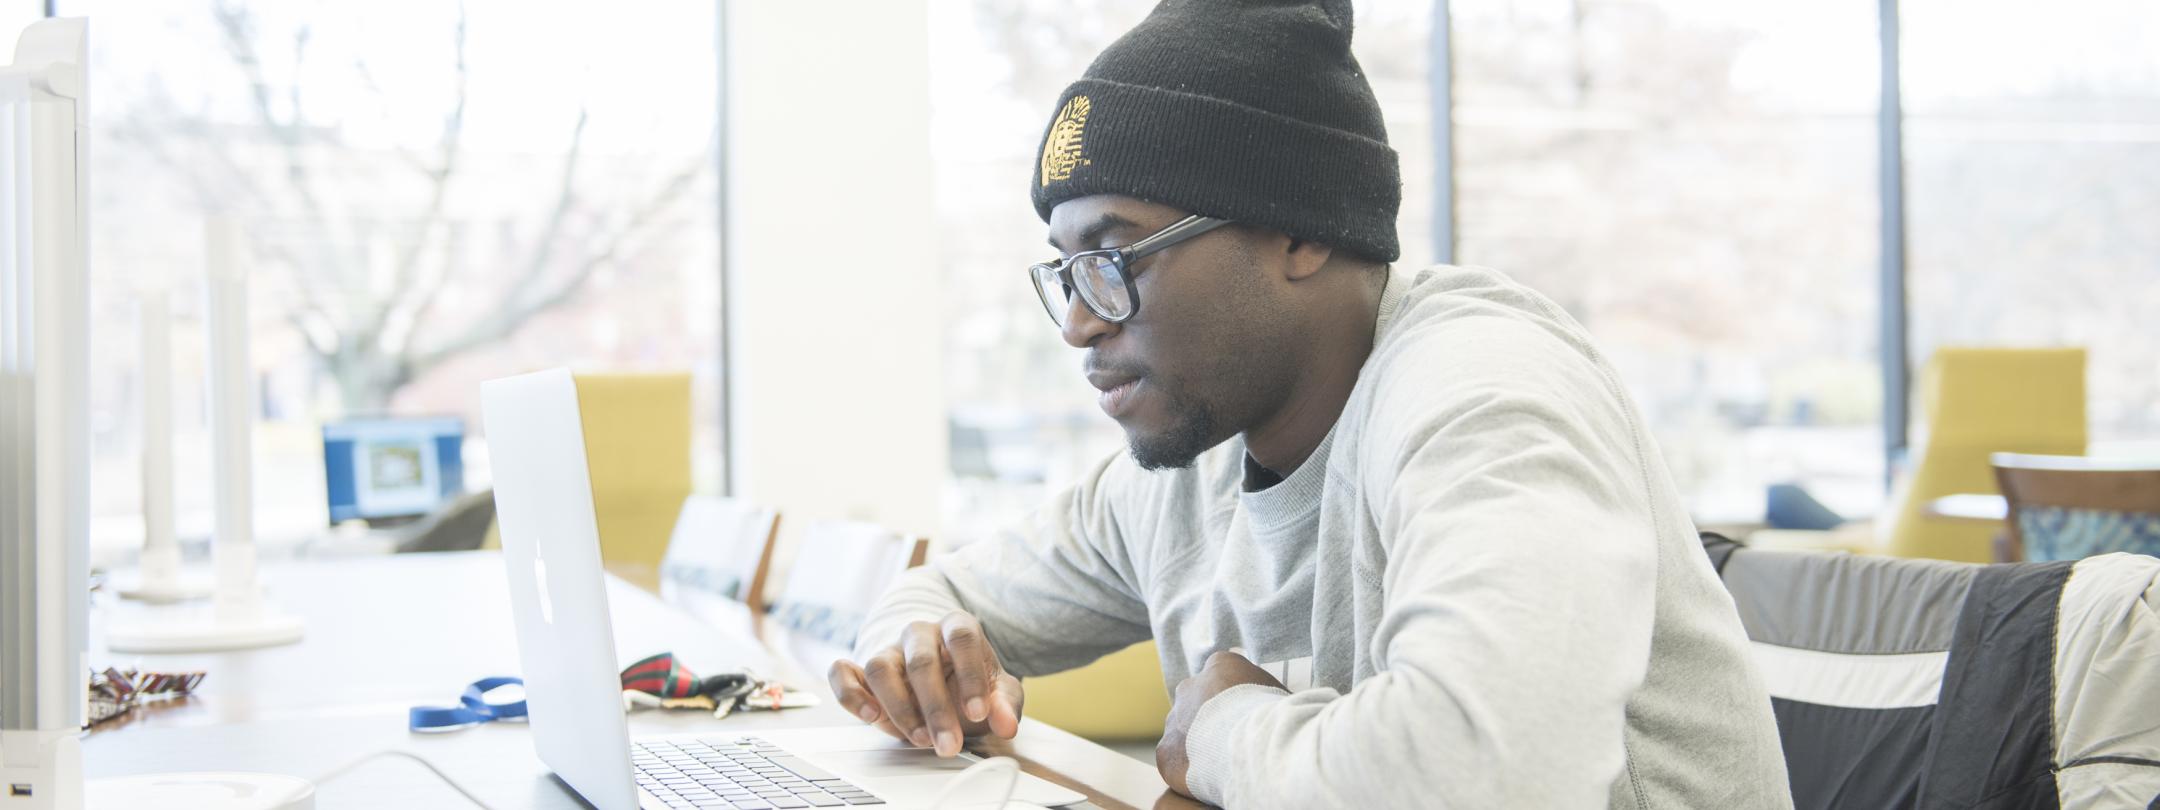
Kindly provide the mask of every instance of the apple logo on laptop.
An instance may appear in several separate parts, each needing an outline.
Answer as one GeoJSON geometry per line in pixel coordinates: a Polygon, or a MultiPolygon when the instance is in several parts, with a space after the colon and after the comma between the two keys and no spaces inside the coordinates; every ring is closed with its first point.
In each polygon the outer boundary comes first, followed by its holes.
{"type": "Polygon", "coordinates": [[[536,554],[533,567],[537,589],[539,608],[543,623],[552,625],[552,600],[549,591],[545,560],[536,554]]]}

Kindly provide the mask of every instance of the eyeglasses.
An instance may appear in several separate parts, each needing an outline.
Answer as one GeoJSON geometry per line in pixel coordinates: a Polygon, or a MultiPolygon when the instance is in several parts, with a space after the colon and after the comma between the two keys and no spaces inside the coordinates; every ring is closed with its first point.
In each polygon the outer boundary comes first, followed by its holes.
{"type": "Polygon", "coordinates": [[[1122,323],[1137,314],[1139,302],[1129,268],[1141,259],[1228,224],[1229,220],[1192,215],[1128,246],[1079,252],[1064,260],[1035,264],[1030,267],[1030,274],[1039,297],[1054,322],[1061,330],[1067,325],[1071,297],[1076,290],[1087,308],[1096,317],[1108,323],[1122,323]]]}

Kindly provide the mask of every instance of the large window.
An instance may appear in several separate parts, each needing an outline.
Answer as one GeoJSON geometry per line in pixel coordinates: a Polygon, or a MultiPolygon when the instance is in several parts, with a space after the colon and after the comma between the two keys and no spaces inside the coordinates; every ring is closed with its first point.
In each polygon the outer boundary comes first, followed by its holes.
{"type": "MultiPolygon", "coordinates": [[[[1081,14],[1061,0],[979,0],[931,4],[934,195],[950,300],[946,314],[952,469],[944,531],[958,539],[980,536],[1039,504],[1051,487],[1069,484],[1089,466],[1123,447],[1123,433],[1094,405],[1096,393],[1080,375],[1081,353],[1065,345],[1038,303],[1023,269],[1046,255],[1045,228],[1028,203],[1025,181],[1057,96],[1102,49],[1144,17],[1154,3],[1137,0],[1092,4],[1081,14]]],[[[1429,6],[1411,3],[1357,2],[1354,49],[1384,108],[1390,139],[1401,156],[1405,198],[1399,223],[1404,262],[1419,266],[1433,261],[1431,123],[1428,74],[1429,6]]]]}
{"type": "Polygon", "coordinates": [[[1766,484],[1797,480],[1845,513],[1870,514],[1882,498],[1881,391],[1877,353],[1876,4],[1868,0],[1799,4],[1724,3],[1693,0],[1458,0],[1452,4],[1459,262],[1494,267],[1552,297],[1588,328],[1631,388],[1696,518],[1707,522],[1760,519],[1766,484]]]}
{"type": "MultiPolygon", "coordinates": [[[[238,259],[252,267],[252,358],[258,387],[255,479],[258,534],[270,545],[319,533],[327,522],[319,426],[328,419],[376,414],[462,415],[472,436],[479,434],[477,385],[483,379],[561,364],[585,370],[694,371],[699,473],[709,482],[717,469],[718,236],[712,151],[717,102],[714,4],[636,0],[598,10],[495,0],[289,3],[251,0],[61,2],[60,14],[94,13],[92,45],[95,541],[106,560],[139,542],[139,427],[135,290],[145,276],[170,277],[175,289],[174,370],[179,450],[179,530],[184,541],[208,536],[210,498],[200,296],[208,229],[225,222],[239,235],[238,259]]],[[[486,485],[484,444],[468,441],[469,485],[486,485]]]]}
{"type": "MultiPolygon", "coordinates": [[[[1597,337],[1635,397],[1698,521],[1760,520],[1767,484],[1798,482],[1846,516],[1869,517],[1883,501],[1885,401],[1882,349],[1882,251],[1880,3],[1862,0],[1796,5],[1669,0],[1451,0],[1448,71],[1433,71],[1430,3],[1358,4],[1357,49],[1382,100],[1405,174],[1404,263],[1431,259],[1435,192],[1452,203],[1455,261],[1495,267],[1553,297],[1597,337]],[[1452,165],[1435,167],[1431,80],[1452,73],[1452,165]]],[[[2160,55],[2160,6],[2136,0],[2079,0],[2065,4],[1905,0],[1901,17],[1907,304],[1911,362],[1948,343],[2088,346],[2091,434],[2099,446],[2160,436],[2160,256],[2160,55]]],[[[1043,4],[984,2],[941,6],[936,86],[940,209],[953,267],[954,464],[963,510],[991,491],[1031,495],[1117,445],[1116,430],[1090,411],[1068,354],[1040,320],[1014,268],[1035,250],[1039,226],[1016,195],[1048,101],[1100,48],[1147,11],[1140,1],[1075,16],[1043,4]]]]}
{"type": "Polygon", "coordinates": [[[2160,435],[2160,282],[2160,6],[2146,0],[2079,0],[2047,4],[1908,0],[1903,5],[1903,88],[1905,97],[1913,360],[1917,365],[1938,345],[2066,345],[2087,347],[2090,436],[2099,445],[2160,435]]]}

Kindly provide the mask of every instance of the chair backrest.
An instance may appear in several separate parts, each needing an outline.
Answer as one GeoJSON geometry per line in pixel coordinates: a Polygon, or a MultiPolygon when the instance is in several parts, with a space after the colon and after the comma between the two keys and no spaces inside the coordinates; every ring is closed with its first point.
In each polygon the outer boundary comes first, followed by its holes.
{"type": "Polygon", "coordinates": [[[661,564],[682,504],[691,491],[691,387],[689,374],[576,374],[575,379],[603,561],[609,565],[656,568],[661,564]]]}
{"type": "Polygon", "coordinates": [[[2022,549],[2024,560],[2073,560],[2115,551],[2160,556],[2160,460],[2114,460],[2075,456],[2054,456],[1999,453],[1992,457],[1995,473],[2009,507],[2007,529],[2014,548],[2022,549]]]}
{"type": "Polygon", "coordinates": [[[443,551],[465,551],[481,548],[495,521],[495,509],[492,489],[464,495],[419,522],[404,532],[395,549],[399,553],[443,551]]]}
{"type": "Polygon", "coordinates": [[[664,599],[680,602],[702,596],[715,596],[739,602],[761,612],[769,602],[765,592],[781,520],[779,512],[741,500],[694,493],[684,499],[659,571],[659,590],[664,599]]]}
{"type": "Polygon", "coordinates": [[[2114,553],[2081,561],[1990,565],[1819,552],[1748,549],[1716,535],[1705,535],[1705,548],[1732,596],[1774,706],[1796,807],[2142,807],[2160,796],[2160,700],[2160,589],[2160,559],[2114,553]]]}
{"type": "Polygon", "coordinates": [[[771,616],[790,631],[843,647],[850,646],[867,613],[903,570],[922,564],[928,553],[928,538],[909,537],[900,532],[871,523],[855,521],[821,521],[806,525],[796,545],[793,562],[772,608],[771,616]]]}
{"type": "Polygon", "coordinates": [[[1946,347],[1936,350],[1923,370],[1917,392],[1926,439],[1916,446],[1912,467],[1896,488],[1882,524],[1884,542],[1891,555],[1977,562],[1989,562],[1994,527],[1928,519],[1924,512],[1927,502],[1950,493],[1995,493],[1997,485],[1987,459],[1994,452],[2082,454],[2086,447],[2085,351],[2080,348],[2035,349],[1946,347]]]}

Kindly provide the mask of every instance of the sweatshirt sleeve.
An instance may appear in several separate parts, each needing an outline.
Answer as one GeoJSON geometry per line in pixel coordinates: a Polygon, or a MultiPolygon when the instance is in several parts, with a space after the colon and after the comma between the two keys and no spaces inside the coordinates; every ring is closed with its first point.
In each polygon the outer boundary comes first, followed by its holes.
{"type": "Polygon", "coordinates": [[[1076,667],[1149,637],[1148,612],[1111,503],[1120,488],[1138,485],[1129,466],[1113,455],[1097,465],[1080,483],[1062,492],[1018,526],[943,555],[902,575],[869,613],[853,650],[857,661],[896,642],[905,626],[913,621],[938,621],[954,609],[969,612],[979,620],[1007,671],[1023,677],[1047,674],[1076,667]]]}
{"type": "Polygon", "coordinates": [[[1259,687],[1228,689],[1203,706],[1188,734],[1189,783],[1197,797],[1229,808],[1356,807],[1603,807],[1624,768],[1625,702],[1645,677],[1653,621],[1656,538],[1637,431],[1617,388],[1592,354],[1533,324],[1497,317],[1435,323],[1366,372],[1381,374],[1357,461],[1363,497],[1385,547],[1385,557],[1359,569],[1384,590],[1383,611],[1371,643],[1378,672],[1344,693],[1319,688],[1293,693],[1259,687]]]}

